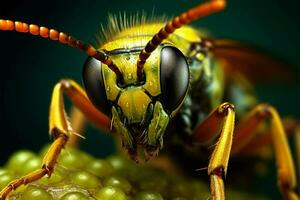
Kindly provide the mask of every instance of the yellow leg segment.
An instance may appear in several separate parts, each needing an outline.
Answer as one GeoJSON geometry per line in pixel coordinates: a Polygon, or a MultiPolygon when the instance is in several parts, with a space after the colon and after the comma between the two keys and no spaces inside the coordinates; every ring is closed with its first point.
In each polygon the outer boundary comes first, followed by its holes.
{"type": "Polygon", "coordinates": [[[69,80],[64,80],[55,85],[52,96],[50,108],[49,123],[49,132],[53,135],[55,139],[48,151],[44,157],[43,162],[41,169],[37,170],[11,182],[0,192],[0,200],[5,200],[9,193],[21,186],[35,181],[40,179],[46,175],[51,176],[57,161],[59,154],[66,144],[70,136],[73,132],[72,128],[69,122],[64,108],[63,93],[65,93],[70,98],[74,105],[80,109],[89,119],[96,123],[105,130],[109,127],[110,123],[108,118],[94,107],[89,101],[84,92],[80,87],[80,86],[73,81],[69,80]]]}
{"type": "Polygon", "coordinates": [[[228,103],[223,103],[209,115],[207,119],[197,128],[193,137],[194,142],[203,142],[201,139],[201,135],[207,135],[206,139],[209,139],[209,137],[214,138],[216,134],[220,133],[219,138],[210,159],[208,167],[208,175],[210,176],[211,188],[211,195],[213,200],[225,200],[224,184],[223,179],[226,175],[233,137],[234,125],[235,117],[234,106],[228,103]]]}
{"type": "Polygon", "coordinates": [[[224,186],[224,182],[223,179],[220,178],[219,175],[213,175],[215,174],[211,175],[210,179],[210,183],[211,193],[212,199],[224,200],[225,198],[224,186]]]}
{"type": "Polygon", "coordinates": [[[245,148],[254,138],[257,128],[259,124],[269,118],[271,122],[271,133],[272,141],[274,148],[277,165],[278,176],[279,186],[285,200],[298,200],[299,198],[294,191],[296,187],[296,175],[293,161],[286,134],[283,127],[282,122],[275,108],[266,104],[261,104],[254,108],[237,126],[235,132],[235,136],[232,148],[232,153],[233,155],[237,154],[245,148]]]}

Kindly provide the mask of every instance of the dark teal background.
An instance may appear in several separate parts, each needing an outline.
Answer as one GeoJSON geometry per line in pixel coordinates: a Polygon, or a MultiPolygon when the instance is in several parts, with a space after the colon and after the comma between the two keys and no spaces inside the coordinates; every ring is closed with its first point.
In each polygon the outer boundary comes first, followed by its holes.
{"type": "MultiPolygon", "coordinates": [[[[71,78],[81,83],[81,71],[86,55],[77,50],[58,43],[25,34],[10,32],[0,32],[0,127],[0,164],[4,163],[10,153],[18,149],[25,149],[39,150],[43,144],[49,142],[48,129],[48,112],[51,94],[54,84],[63,78],[71,78]]],[[[300,23],[299,6],[297,0],[285,2],[281,0],[267,0],[261,1],[242,0],[238,1],[230,1],[226,10],[193,23],[194,26],[207,29],[216,37],[227,37],[247,42],[267,51],[291,64],[292,68],[296,70],[299,77],[300,61],[300,23]]],[[[93,43],[101,22],[106,23],[107,13],[118,13],[123,10],[132,13],[144,10],[151,14],[152,9],[158,15],[165,14],[173,16],[199,3],[198,0],[134,1],[115,0],[95,1],[39,1],[10,1],[5,7],[5,2],[1,2],[0,17],[33,23],[64,31],[82,40],[93,43]]],[[[278,108],[281,114],[300,118],[299,98],[300,94],[299,81],[292,85],[271,84],[266,87],[259,87],[258,92],[262,101],[269,102],[278,108]]],[[[113,141],[91,127],[87,133],[87,140],[82,142],[84,147],[96,155],[105,155],[112,151],[113,141]]],[[[275,177],[265,183],[270,183],[269,190],[274,190],[274,195],[278,196],[275,177]]],[[[271,169],[274,174],[276,169],[271,169]]]]}

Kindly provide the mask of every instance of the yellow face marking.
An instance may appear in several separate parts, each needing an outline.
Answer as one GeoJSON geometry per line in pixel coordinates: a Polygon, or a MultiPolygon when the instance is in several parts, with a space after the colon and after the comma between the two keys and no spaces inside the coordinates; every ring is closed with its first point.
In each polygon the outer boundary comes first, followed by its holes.
{"type": "Polygon", "coordinates": [[[102,70],[104,82],[106,90],[107,99],[113,101],[116,99],[120,91],[120,89],[117,85],[117,79],[116,74],[107,67],[107,65],[103,64],[102,70]]]}
{"type": "Polygon", "coordinates": [[[150,97],[139,87],[131,87],[121,93],[120,98],[119,96],[118,104],[121,108],[126,118],[132,123],[137,123],[142,121],[145,117],[148,106],[151,101],[150,97]]]}
{"type": "Polygon", "coordinates": [[[123,53],[125,54],[111,56],[111,57],[114,61],[114,62],[119,68],[123,75],[124,81],[126,85],[136,84],[137,82],[137,71],[136,62],[136,58],[138,54],[134,55],[136,54],[123,53]]]}
{"type": "Polygon", "coordinates": [[[145,89],[153,96],[156,96],[160,94],[161,93],[160,86],[160,66],[159,68],[160,62],[159,64],[160,58],[159,59],[160,53],[160,48],[157,49],[157,50],[152,53],[150,57],[145,64],[144,69],[144,70],[146,77],[146,81],[143,87],[145,89]]]}

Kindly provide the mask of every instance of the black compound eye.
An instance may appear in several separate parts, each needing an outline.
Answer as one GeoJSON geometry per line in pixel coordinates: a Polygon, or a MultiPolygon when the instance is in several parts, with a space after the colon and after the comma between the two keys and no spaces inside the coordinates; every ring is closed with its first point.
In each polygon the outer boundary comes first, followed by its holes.
{"type": "Polygon", "coordinates": [[[160,67],[160,78],[161,84],[162,102],[165,109],[169,112],[173,111],[180,105],[184,98],[188,89],[189,83],[189,67],[185,57],[180,50],[171,46],[167,46],[162,48],[161,52],[160,67]]]}
{"type": "Polygon", "coordinates": [[[90,100],[93,104],[94,106],[107,115],[110,115],[110,107],[111,107],[107,99],[105,87],[102,75],[102,63],[96,59],[92,57],[88,57],[86,61],[85,62],[82,75],[83,75],[83,81],[86,92],[90,100]]]}

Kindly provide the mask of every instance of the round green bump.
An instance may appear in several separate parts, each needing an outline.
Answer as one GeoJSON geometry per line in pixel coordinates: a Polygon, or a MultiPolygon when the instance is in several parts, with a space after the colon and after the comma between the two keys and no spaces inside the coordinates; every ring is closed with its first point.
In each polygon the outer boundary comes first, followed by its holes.
{"type": "Polygon", "coordinates": [[[133,162],[133,161],[127,159],[121,156],[110,156],[108,159],[108,160],[113,167],[115,171],[115,173],[122,176],[132,180],[135,181],[140,176],[137,176],[138,170],[139,168],[133,162]]]}
{"type": "Polygon", "coordinates": [[[34,171],[42,167],[42,159],[36,156],[29,158],[17,172],[22,174],[24,175],[34,171]]]}
{"type": "Polygon", "coordinates": [[[13,172],[9,170],[4,168],[0,168],[0,176],[7,173],[11,173],[13,172]]]}
{"type": "Polygon", "coordinates": [[[97,177],[87,172],[83,171],[79,171],[79,172],[74,173],[71,178],[71,180],[74,184],[78,184],[78,185],[90,188],[95,188],[101,186],[101,184],[97,177]]]}
{"type": "Polygon", "coordinates": [[[63,181],[63,179],[66,179],[62,177],[62,175],[56,171],[54,171],[54,173],[50,176],[52,177],[45,176],[41,179],[40,180],[41,183],[46,185],[59,183],[63,181]]]}
{"type": "Polygon", "coordinates": [[[68,149],[66,150],[64,150],[58,160],[59,165],[66,167],[64,168],[75,169],[79,169],[84,167],[85,166],[85,162],[84,162],[80,159],[80,155],[76,152],[75,151],[71,151],[68,149]]]}
{"type": "Polygon", "coordinates": [[[91,162],[93,160],[92,156],[89,155],[83,152],[78,149],[72,148],[68,148],[64,150],[63,150],[58,160],[58,163],[63,166],[70,169],[81,169],[85,168],[86,164],[87,163],[91,162]]]}
{"type": "Polygon", "coordinates": [[[95,159],[90,155],[82,151],[79,151],[80,159],[81,157],[82,162],[87,163],[91,162],[91,161],[95,159]]]}
{"type": "Polygon", "coordinates": [[[89,197],[82,193],[78,192],[70,192],[68,193],[67,193],[60,198],[58,199],[61,200],[89,200],[89,197]]]}
{"type": "Polygon", "coordinates": [[[71,154],[75,154],[76,155],[82,159],[82,161],[87,162],[92,160],[93,158],[92,156],[77,148],[67,148],[66,151],[71,154]]]}
{"type": "Polygon", "coordinates": [[[127,169],[133,166],[134,166],[131,162],[131,161],[121,156],[115,155],[113,156],[108,157],[108,160],[115,170],[120,170],[127,169]]]}
{"type": "Polygon", "coordinates": [[[6,165],[8,169],[15,171],[17,171],[21,168],[23,168],[23,165],[30,159],[36,156],[35,155],[33,152],[25,150],[23,150],[21,151],[15,152],[10,158],[8,161],[7,165],[6,165]]]}
{"type": "Polygon", "coordinates": [[[33,187],[29,187],[23,192],[22,197],[21,199],[24,200],[51,200],[53,199],[51,195],[45,190],[41,188],[33,187]]]}
{"type": "Polygon", "coordinates": [[[102,187],[104,188],[100,189],[96,195],[96,198],[99,200],[128,200],[124,192],[121,190],[117,188],[110,186],[106,186],[108,187],[102,187]]]}
{"type": "Polygon", "coordinates": [[[124,178],[119,176],[112,176],[105,179],[104,184],[106,186],[111,186],[119,188],[125,192],[125,193],[129,193],[132,187],[130,183],[124,178]]]}
{"type": "Polygon", "coordinates": [[[107,177],[111,175],[112,174],[114,170],[111,164],[105,160],[102,160],[98,159],[100,160],[95,160],[91,162],[86,166],[86,170],[91,173],[101,178],[107,177]]]}
{"type": "Polygon", "coordinates": [[[138,193],[136,199],[137,200],[163,200],[163,198],[160,193],[156,192],[145,191],[138,193]]]}
{"type": "Polygon", "coordinates": [[[7,184],[15,179],[15,175],[11,172],[5,171],[7,172],[2,173],[0,176],[0,190],[4,188],[6,185],[7,187],[7,184]]]}

